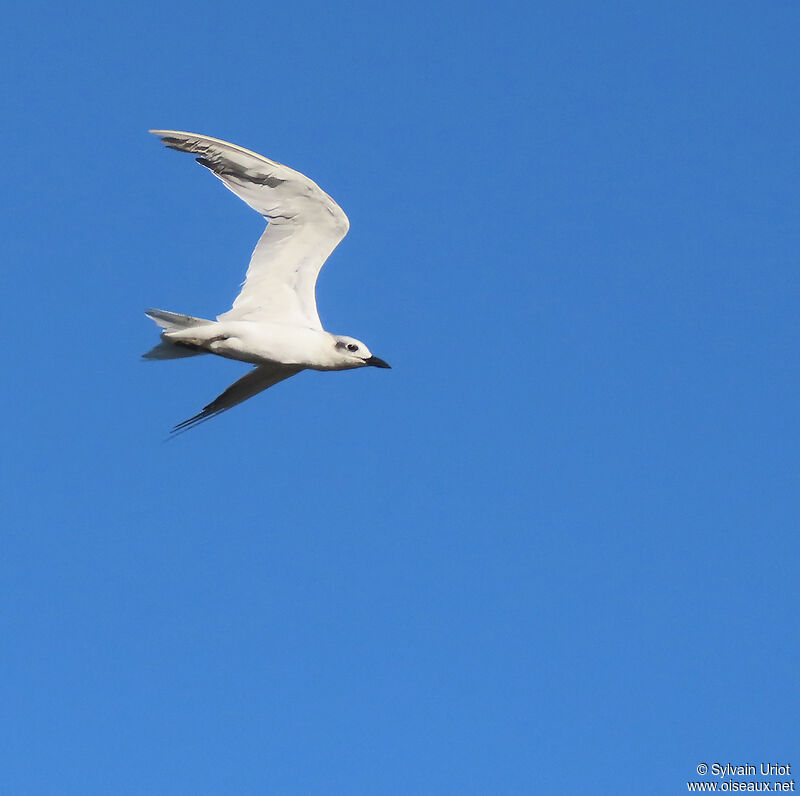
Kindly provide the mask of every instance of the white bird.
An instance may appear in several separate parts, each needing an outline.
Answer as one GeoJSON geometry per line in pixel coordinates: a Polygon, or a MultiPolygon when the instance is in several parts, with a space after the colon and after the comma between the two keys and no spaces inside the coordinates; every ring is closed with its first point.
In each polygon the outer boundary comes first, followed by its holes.
{"type": "Polygon", "coordinates": [[[333,199],[305,175],[248,150],[222,140],[181,131],[151,130],[169,148],[196,154],[196,161],[214,173],[230,190],[269,221],[252,254],[244,283],[232,307],[214,321],[150,308],[145,314],[163,328],[160,344],[143,356],[147,359],[170,359],[209,353],[254,364],[255,368],[229,387],[199,413],[172,428],[173,433],[183,431],[222,412],[305,369],[341,370],[370,366],[389,368],[388,364],[372,354],[364,343],[352,337],[331,334],[323,329],[316,307],[315,284],[322,265],[349,230],[349,219],[333,199]]]}

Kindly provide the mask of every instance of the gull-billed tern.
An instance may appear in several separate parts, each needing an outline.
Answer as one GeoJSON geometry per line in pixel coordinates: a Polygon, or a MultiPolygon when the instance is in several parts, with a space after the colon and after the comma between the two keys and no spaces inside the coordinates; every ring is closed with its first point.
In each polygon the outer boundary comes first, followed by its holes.
{"type": "Polygon", "coordinates": [[[250,363],[257,366],[229,387],[199,413],[173,427],[173,432],[181,432],[222,412],[305,369],[341,370],[372,366],[389,369],[390,365],[372,354],[364,343],[352,337],[331,334],[323,329],[316,307],[315,284],[322,265],[349,230],[349,220],[338,204],[310,179],[294,170],[241,147],[211,137],[178,131],[151,130],[169,148],[194,154],[197,162],[209,169],[230,190],[269,221],[252,254],[244,283],[230,310],[218,316],[215,321],[150,308],[145,314],[163,329],[160,344],[143,356],[148,359],[171,359],[209,353],[250,363]]]}

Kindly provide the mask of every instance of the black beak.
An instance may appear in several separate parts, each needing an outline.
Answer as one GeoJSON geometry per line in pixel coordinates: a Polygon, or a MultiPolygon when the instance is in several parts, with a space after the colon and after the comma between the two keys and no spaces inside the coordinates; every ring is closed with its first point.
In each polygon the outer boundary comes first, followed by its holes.
{"type": "Polygon", "coordinates": [[[365,364],[374,367],[391,369],[391,367],[388,363],[381,359],[374,356],[372,356],[364,360],[365,364]]]}

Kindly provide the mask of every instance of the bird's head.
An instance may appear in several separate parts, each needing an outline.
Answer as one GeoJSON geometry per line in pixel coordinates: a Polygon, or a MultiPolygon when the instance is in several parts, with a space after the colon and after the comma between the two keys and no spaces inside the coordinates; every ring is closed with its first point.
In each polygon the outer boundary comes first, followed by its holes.
{"type": "Polygon", "coordinates": [[[334,356],[343,368],[354,368],[366,366],[372,366],[382,368],[390,368],[391,366],[383,360],[372,355],[367,346],[363,342],[351,337],[338,335],[334,338],[334,356]]]}

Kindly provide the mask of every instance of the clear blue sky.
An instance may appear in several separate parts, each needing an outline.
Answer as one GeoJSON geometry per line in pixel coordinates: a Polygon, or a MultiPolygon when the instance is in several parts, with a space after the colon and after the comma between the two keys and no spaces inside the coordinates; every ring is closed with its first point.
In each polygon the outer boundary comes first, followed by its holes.
{"type": "Polygon", "coordinates": [[[0,37],[2,133],[3,456],[0,569],[0,791],[10,794],[366,794],[680,793],[701,761],[794,763],[798,768],[798,491],[800,487],[799,6],[788,2],[609,2],[212,5],[201,3],[16,4],[5,11],[0,37]],[[189,158],[162,149],[149,127],[186,129],[234,141],[307,173],[342,204],[353,227],[322,273],[317,294],[326,328],[362,339],[394,369],[302,374],[165,446],[164,435],[245,371],[238,363],[208,358],[144,364],[138,357],[157,340],[146,306],[212,316],[229,308],[263,221],[189,158]]]}

